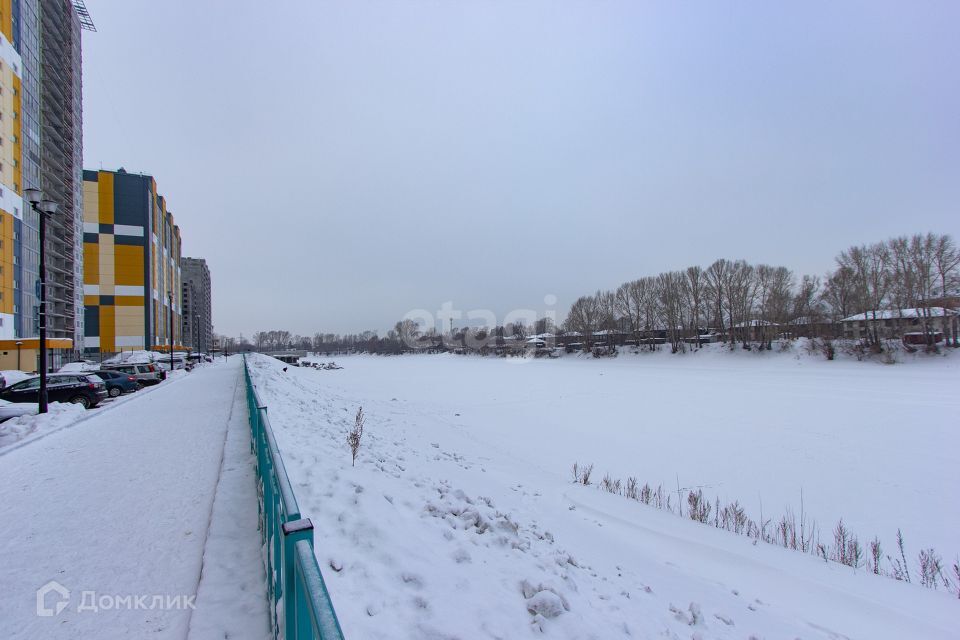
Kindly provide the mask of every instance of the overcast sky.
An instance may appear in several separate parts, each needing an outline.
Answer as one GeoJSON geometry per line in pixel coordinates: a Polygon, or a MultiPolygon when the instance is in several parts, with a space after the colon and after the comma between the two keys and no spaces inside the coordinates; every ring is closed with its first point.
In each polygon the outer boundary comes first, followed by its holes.
{"type": "Polygon", "coordinates": [[[561,318],[575,297],[634,278],[726,257],[786,265],[799,273],[824,273],[844,246],[929,230],[960,236],[960,2],[895,2],[725,2],[309,1],[85,0],[99,31],[84,34],[84,166],[152,173],[183,231],[184,255],[206,257],[212,271],[215,330],[230,335],[277,327],[305,334],[387,329],[412,308],[435,310],[448,300],[461,310],[555,309],[561,318]]]}

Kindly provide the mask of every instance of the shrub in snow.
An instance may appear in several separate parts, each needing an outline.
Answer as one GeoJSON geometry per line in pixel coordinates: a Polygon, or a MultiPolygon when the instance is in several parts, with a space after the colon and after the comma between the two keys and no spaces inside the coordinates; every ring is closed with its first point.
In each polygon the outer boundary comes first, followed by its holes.
{"type": "Polygon", "coordinates": [[[703,523],[708,522],[712,506],[709,501],[704,499],[701,489],[699,490],[695,493],[691,490],[688,495],[688,514],[691,519],[703,523]]]}
{"type": "Polygon", "coordinates": [[[920,570],[921,584],[929,588],[937,589],[941,582],[948,588],[949,583],[942,573],[942,561],[939,555],[932,549],[921,550],[918,557],[920,570]]]}
{"type": "Polygon", "coordinates": [[[355,462],[361,443],[365,418],[362,407],[360,407],[355,418],[355,424],[352,430],[348,433],[347,442],[350,447],[352,455],[352,466],[355,466],[355,462]]]}
{"type": "Polygon", "coordinates": [[[586,485],[590,485],[590,478],[593,468],[593,464],[581,468],[578,463],[575,462],[572,469],[575,483],[586,485]]]}

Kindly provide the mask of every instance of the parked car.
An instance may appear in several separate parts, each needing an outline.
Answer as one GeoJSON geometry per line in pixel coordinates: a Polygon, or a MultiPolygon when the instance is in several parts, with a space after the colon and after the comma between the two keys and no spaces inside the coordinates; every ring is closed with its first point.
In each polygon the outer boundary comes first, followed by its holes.
{"type": "MultiPolygon", "coordinates": [[[[98,376],[83,374],[56,374],[47,376],[47,397],[49,402],[68,402],[80,404],[88,409],[94,407],[107,397],[106,385],[98,376]]],[[[38,376],[20,382],[0,390],[0,399],[15,403],[37,403],[39,399],[40,378],[38,376]]]]}
{"type": "MultiPolygon", "coordinates": [[[[182,369],[192,368],[192,365],[188,365],[185,358],[181,358],[175,354],[172,361],[173,369],[177,370],[182,369]]],[[[165,371],[171,371],[171,360],[168,355],[163,357],[159,357],[155,360],[155,364],[157,365],[165,371]]]]}
{"type": "Polygon", "coordinates": [[[134,376],[141,386],[157,384],[166,378],[165,372],[155,364],[151,363],[134,363],[130,364],[104,364],[103,370],[117,371],[125,374],[134,376]]]}
{"type": "Polygon", "coordinates": [[[115,370],[101,369],[90,373],[100,378],[104,381],[107,391],[109,397],[117,397],[124,393],[133,392],[142,387],[139,383],[135,375],[115,370]]]}
{"type": "Polygon", "coordinates": [[[38,413],[38,405],[27,403],[13,403],[6,400],[0,400],[0,423],[10,419],[24,415],[32,415],[38,413]]]}
{"type": "Polygon", "coordinates": [[[100,365],[98,363],[88,360],[82,360],[68,363],[62,366],[58,371],[58,373],[90,373],[100,369],[100,365]]]}
{"type": "Polygon", "coordinates": [[[36,375],[35,373],[29,373],[18,370],[5,370],[0,372],[0,390],[2,388],[32,377],[36,375]]]}

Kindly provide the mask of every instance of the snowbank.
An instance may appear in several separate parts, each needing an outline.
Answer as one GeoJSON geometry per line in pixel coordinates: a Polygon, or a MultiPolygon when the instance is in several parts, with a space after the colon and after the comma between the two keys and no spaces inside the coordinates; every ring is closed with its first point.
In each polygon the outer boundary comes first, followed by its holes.
{"type": "Polygon", "coordinates": [[[82,418],[87,410],[78,404],[53,402],[48,404],[48,413],[37,415],[26,415],[13,418],[0,424],[0,450],[23,440],[34,437],[38,434],[55,430],[61,428],[82,418]]]}

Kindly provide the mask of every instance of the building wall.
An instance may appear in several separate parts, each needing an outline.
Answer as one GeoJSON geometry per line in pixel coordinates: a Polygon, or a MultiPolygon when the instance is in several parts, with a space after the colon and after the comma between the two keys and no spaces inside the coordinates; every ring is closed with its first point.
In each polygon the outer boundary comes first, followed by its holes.
{"type": "Polygon", "coordinates": [[[23,72],[22,60],[14,45],[14,26],[13,4],[8,0],[1,0],[0,5],[0,339],[17,338],[16,317],[19,311],[16,294],[18,258],[16,247],[18,238],[17,223],[22,217],[21,134],[21,76],[23,72]]]}
{"type": "MultiPolygon", "coordinates": [[[[857,340],[869,338],[876,326],[879,339],[901,339],[905,333],[924,331],[924,320],[920,318],[879,318],[875,321],[871,319],[863,320],[846,320],[842,321],[844,338],[857,340]]],[[[952,317],[941,317],[929,317],[930,330],[934,332],[941,332],[947,335],[952,317]]]]}
{"type": "MultiPolygon", "coordinates": [[[[3,30],[8,39],[12,30],[12,42],[22,61],[19,96],[20,106],[18,143],[21,151],[20,164],[21,183],[17,192],[20,196],[25,188],[41,188],[40,171],[40,65],[39,61],[40,33],[38,9],[38,0],[2,0],[3,30]],[[12,13],[11,20],[5,18],[12,13]]],[[[39,324],[39,310],[36,285],[39,275],[39,215],[27,204],[21,208],[20,216],[14,218],[13,231],[15,237],[13,281],[14,291],[14,332],[19,338],[37,336],[39,324]]]]}
{"type": "MultiPolygon", "coordinates": [[[[179,268],[171,267],[169,255],[179,256],[179,230],[175,225],[162,197],[157,195],[156,184],[151,176],[129,174],[122,170],[116,171],[84,171],[83,257],[84,263],[84,306],[86,351],[111,353],[123,350],[144,349],[170,344],[168,293],[174,291],[174,328],[179,327],[179,268]]],[[[179,331],[175,331],[174,342],[179,342],[179,331]]]]}

